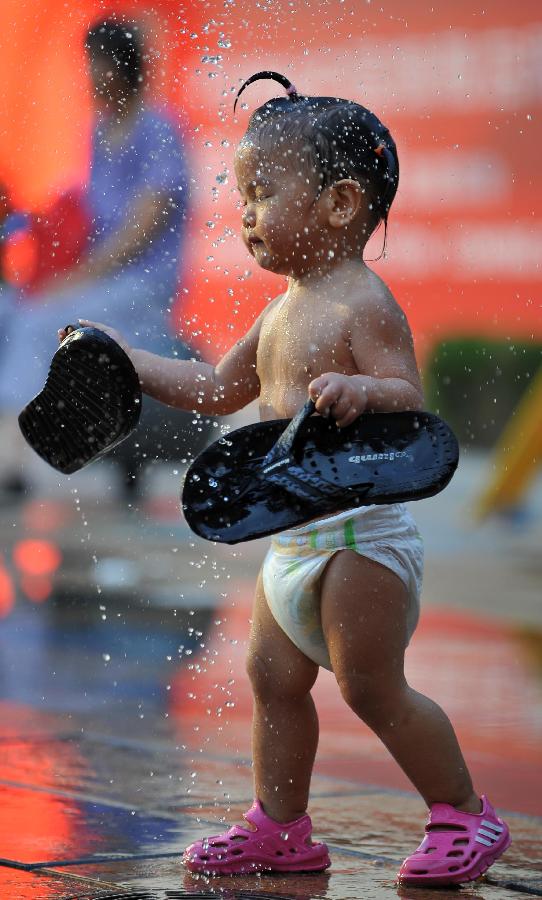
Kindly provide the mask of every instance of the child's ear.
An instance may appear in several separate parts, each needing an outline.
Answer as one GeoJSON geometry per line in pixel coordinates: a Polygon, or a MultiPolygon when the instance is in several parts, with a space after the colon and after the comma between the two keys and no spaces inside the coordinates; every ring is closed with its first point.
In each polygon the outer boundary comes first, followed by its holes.
{"type": "Polygon", "coordinates": [[[333,184],[330,188],[329,199],[330,206],[328,216],[329,224],[333,227],[339,228],[349,224],[355,219],[358,214],[363,201],[363,193],[359,182],[353,179],[342,179],[333,184]]]}

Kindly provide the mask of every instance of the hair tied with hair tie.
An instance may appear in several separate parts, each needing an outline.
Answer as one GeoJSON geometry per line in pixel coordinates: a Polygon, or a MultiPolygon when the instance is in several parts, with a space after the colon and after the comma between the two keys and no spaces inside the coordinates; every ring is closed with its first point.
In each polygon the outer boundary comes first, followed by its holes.
{"type": "Polygon", "coordinates": [[[237,94],[234,105],[234,115],[235,113],[238,101],[241,95],[247,87],[256,81],[266,79],[278,82],[285,90],[288,97],[295,102],[298,97],[296,88],[287,77],[277,72],[267,70],[256,73],[245,81],[240,88],[237,94]]]}
{"type": "Polygon", "coordinates": [[[382,141],[375,149],[374,151],[377,155],[381,157],[383,153],[386,148],[386,144],[382,141]]]}

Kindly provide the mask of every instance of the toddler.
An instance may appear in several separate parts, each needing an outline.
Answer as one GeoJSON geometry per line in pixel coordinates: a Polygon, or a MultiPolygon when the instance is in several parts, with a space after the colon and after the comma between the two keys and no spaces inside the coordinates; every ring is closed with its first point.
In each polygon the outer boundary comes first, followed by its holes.
{"type": "MultiPolygon", "coordinates": [[[[320,665],[333,671],[345,702],[378,736],[428,805],[430,813],[423,842],[402,864],[398,880],[409,885],[447,885],[475,880],[510,844],[509,830],[486,799],[476,793],[450,721],[436,704],[407,685],[403,666],[405,650],[417,623],[423,564],[422,542],[413,520],[403,504],[356,508],[314,521],[273,537],[257,583],[247,666],[253,692],[254,803],[245,816],[246,824],[190,845],[182,858],[189,871],[216,875],[265,871],[305,872],[325,869],[330,863],[326,844],[312,841],[307,809],[311,776],[318,740],[318,719],[311,693],[320,665]]],[[[363,106],[339,98],[302,96],[284,76],[267,71],[251,77],[240,90],[259,78],[272,78],[285,88],[286,96],[272,99],[254,112],[236,153],[235,167],[242,204],[242,236],[249,252],[261,267],[288,278],[286,292],[269,304],[248,332],[216,365],[162,358],[130,347],[116,331],[93,322],[122,344],[131,357],[145,392],[171,406],[213,414],[231,414],[258,397],[262,420],[293,417],[310,395],[319,414],[332,416],[342,428],[366,412],[422,409],[423,397],[408,321],[384,283],[363,261],[364,247],[375,227],[386,220],[398,187],[399,167],[395,142],[380,120],[363,106]]]]}

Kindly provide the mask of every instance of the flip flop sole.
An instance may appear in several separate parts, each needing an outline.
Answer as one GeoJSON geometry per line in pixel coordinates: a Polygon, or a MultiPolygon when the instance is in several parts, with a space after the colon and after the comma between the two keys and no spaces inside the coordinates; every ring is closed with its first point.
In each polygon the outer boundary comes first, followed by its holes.
{"type": "Polygon", "coordinates": [[[141,391],[137,374],[128,356],[116,342],[102,331],[89,327],[74,330],[62,343],[53,357],[44,388],[19,414],[19,425],[25,438],[35,452],[54,468],[64,474],[71,474],[106,453],[131,433],[138,423],[141,409],[141,391]]]}
{"type": "Polygon", "coordinates": [[[276,420],[245,426],[218,440],[200,454],[187,471],[182,492],[182,506],[188,524],[196,534],[208,540],[232,544],[265,536],[298,526],[316,517],[363,505],[384,504],[421,499],[439,493],[450,480],[458,463],[458,445],[453,431],[438,417],[427,412],[366,413],[345,429],[339,429],[333,420],[314,415],[301,423],[291,459],[267,465],[263,462],[291,420],[276,420]],[[303,489],[296,495],[270,479],[279,471],[288,479],[289,463],[309,482],[310,498],[302,496],[303,489]],[[311,490],[311,482],[321,482],[328,491],[318,494],[318,488],[311,490]]]}

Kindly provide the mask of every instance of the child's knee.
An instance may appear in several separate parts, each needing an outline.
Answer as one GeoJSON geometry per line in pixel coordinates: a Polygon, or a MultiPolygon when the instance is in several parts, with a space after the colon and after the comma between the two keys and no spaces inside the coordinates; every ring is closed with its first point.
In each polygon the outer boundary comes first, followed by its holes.
{"type": "Polygon", "coordinates": [[[376,725],[381,721],[394,715],[396,710],[401,707],[401,699],[407,686],[402,674],[386,678],[382,672],[348,673],[337,675],[337,682],[344,700],[355,713],[369,725],[376,725]]]}
{"type": "Polygon", "coordinates": [[[307,667],[290,666],[287,660],[280,658],[271,651],[269,655],[255,648],[248,651],[246,662],[246,670],[249,677],[255,698],[265,703],[291,701],[300,700],[309,693],[316,679],[318,667],[307,659],[307,667]]]}
{"type": "Polygon", "coordinates": [[[261,655],[256,651],[250,651],[247,655],[245,664],[247,673],[251,684],[254,696],[264,699],[273,690],[272,683],[273,679],[272,674],[261,655]]]}

